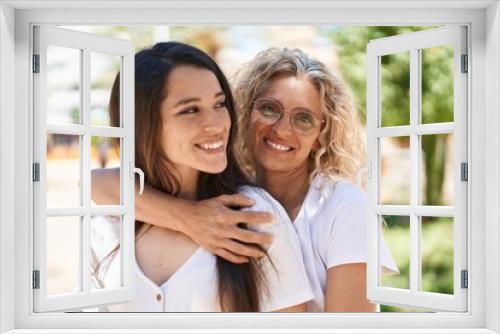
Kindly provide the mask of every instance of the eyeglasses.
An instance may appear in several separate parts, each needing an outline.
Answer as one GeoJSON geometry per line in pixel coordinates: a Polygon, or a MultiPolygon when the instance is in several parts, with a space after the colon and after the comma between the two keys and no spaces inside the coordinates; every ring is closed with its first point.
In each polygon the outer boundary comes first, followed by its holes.
{"type": "Polygon", "coordinates": [[[310,112],[302,110],[298,110],[291,112],[285,111],[282,105],[277,101],[269,99],[259,99],[254,102],[253,109],[255,111],[256,120],[264,124],[272,125],[278,122],[282,117],[284,113],[290,114],[290,119],[292,127],[296,132],[303,134],[309,134],[315,130],[313,129],[319,128],[325,121],[320,119],[315,115],[310,112]]]}

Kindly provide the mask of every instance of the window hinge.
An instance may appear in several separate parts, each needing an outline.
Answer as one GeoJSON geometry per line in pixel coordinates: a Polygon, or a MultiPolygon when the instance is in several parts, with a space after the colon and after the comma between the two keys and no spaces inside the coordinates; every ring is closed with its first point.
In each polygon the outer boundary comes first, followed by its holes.
{"type": "Polygon", "coordinates": [[[33,163],[32,174],[32,178],[34,182],[36,182],[40,181],[40,164],[38,163],[33,163]]]}
{"type": "Polygon", "coordinates": [[[32,285],[33,289],[39,289],[40,287],[40,271],[38,270],[33,270],[32,279],[33,283],[32,285]]]}
{"type": "Polygon", "coordinates": [[[461,72],[464,73],[468,73],[468,55],[462,55],[461,58],[461,72]]]}
{"type": "Polygon", "coordinates": [[[40,55],[35,55],[37,54],[33,55],[32,63],[33,69],[33,73],[39,73],[40,71],[40,55]]]}
{"type": "Polygon", "coordinates": [[[461,288],[466,289],[468,288],[468,271],[466,270],[462,270],[461,273],[461,288]]]}
{"type": "Polygon", "coordinates": [[[462,163],[461,164],[461,181],[468,181],[468,163],[464,162],[462,163]]]}

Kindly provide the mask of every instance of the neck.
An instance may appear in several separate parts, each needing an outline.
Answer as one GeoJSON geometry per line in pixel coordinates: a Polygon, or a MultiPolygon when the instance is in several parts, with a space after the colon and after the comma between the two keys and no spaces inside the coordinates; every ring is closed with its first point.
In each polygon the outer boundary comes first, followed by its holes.
{"type": "Polygon", "coordinates": [[[284,171],[286,172],[265,170],[262,168],[257,168],[257,185],[263,188],[267,191],[277,200],[281,203],[292,220],[293,220],[302,206],[304,200],[309,188],[309,175],[307,165],[291,171],[284,171]]]}

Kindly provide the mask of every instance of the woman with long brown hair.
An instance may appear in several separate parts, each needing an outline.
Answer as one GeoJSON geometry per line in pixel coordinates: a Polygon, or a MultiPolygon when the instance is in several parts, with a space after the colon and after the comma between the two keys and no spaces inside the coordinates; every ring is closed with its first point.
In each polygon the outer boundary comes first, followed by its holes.
{"type": "MultiPolygon", "coordinates": [[[[162,311],[166,312],[259,311],[305,311],[305,303],[313,297],[302,261],[299,241],[286,214],[278,203],[264,191],[251,185],[236,161],[233,150],[237,132],[237,118],[229,84],[220,69],[210,57],[198,49],[184,44],[171,42],[157,44],[151,48],[138,52],[135,59],[135,153],[136,166],[144,170],[146,183],[158,191],[188,200],[201,200],[223,195],[241,193],[255,201],[255,209],[272,213],[276,221],[266,224],[240,227],[243,233],[249,229],[264,231],[274,236],[272,241],[267,247],[257,247],[260,257],[236,264],[207,252],[185,235],[170,229],[154,226],[140,221],[136,221],[136,275],[135,298],[129,303],[110,306],[100,311],[131,312],[162,311]]],[[[114,286],[119,278],[119,252],[117,224],[112,217],[99,216],[93,220],[93,283],[102,288],[114,286]]],[[[111,94],[110,107],[112,125],[119,123],[119,77],[117,77],[111,94]]]]}

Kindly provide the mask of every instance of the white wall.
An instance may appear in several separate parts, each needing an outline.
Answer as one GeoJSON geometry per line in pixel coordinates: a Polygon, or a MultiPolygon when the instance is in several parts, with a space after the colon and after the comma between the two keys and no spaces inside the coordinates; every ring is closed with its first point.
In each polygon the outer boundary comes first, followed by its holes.
{"type": "Polygon", "coordinates": [[[488,100],[486,116],[486,155],[487,159],[486,166],[486,208],[485,217],[487,221],[496,222],[490,226],[490,232],[486,236],[486,254],[492,254],[492,260],[498,264],[495,266],[486,266],[485,278],[487,282],[486,286],[494,287],[493,291],[486,291],[486,309],[494,312],[487,312],[486,317],[486,327],[496,332],[500,332],[500,291],[499,286],[500,276],[498,263],[500,262],[500,246],[498,242],[500,233],[499,223],[500,211],[500,161],[499,157],[500,149],[500,69],[499,61],[500,57],[500,4],[497,3],[489,7],[487,12],[486,31],[486,102],[488,100]],[[489,280],[492,285],[487,285],[489,280]]]}

